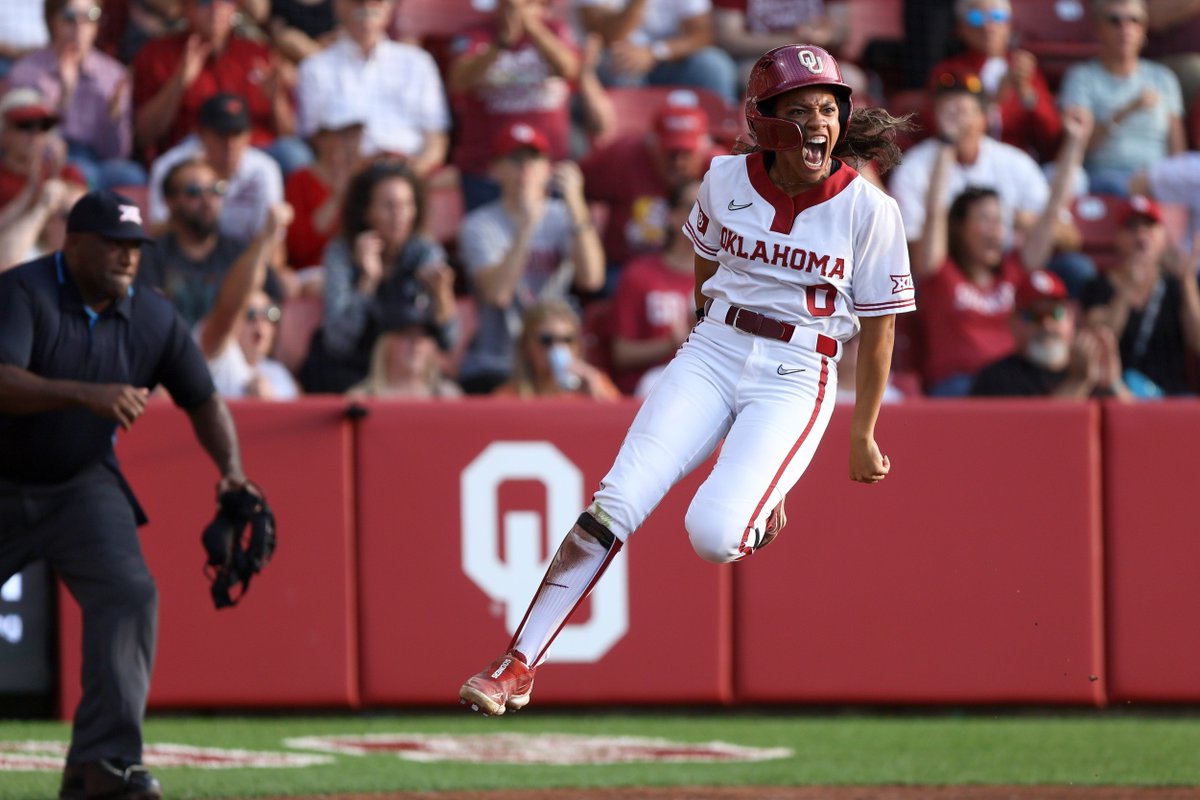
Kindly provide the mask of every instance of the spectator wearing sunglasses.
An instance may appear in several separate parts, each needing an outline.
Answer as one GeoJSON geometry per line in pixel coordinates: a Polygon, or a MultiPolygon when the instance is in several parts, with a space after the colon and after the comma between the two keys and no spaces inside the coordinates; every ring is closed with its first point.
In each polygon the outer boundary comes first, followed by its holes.
{"type": "Polygon", "coordinates": [[[1147,12],[1144,0],[1092,0],[1092,24],[1100,46],[1098,58],[1071,66],[1065,74],[1059,97],[1061,107],[1079,106],[1088,110],[1097,122],[1084,165],[1093,192],[1125,196],[1131,176],[1168,156],[1178,154],[1185,149],[1182,96],[1178,80],[1167,67],[1139,57],[1146,40],[1147,12]]]}
{"type": "Polygon", "coordinates": [[[239,317],[235,317],[233,329],[222,340],[216,353],[207,360],[217,391],[225,398],[246,398],[281,401],[297,399],[301,392],[294,377],[285,365],[271,357],[282,313],[280,308],[266,292],[259,289],[250,294],[239,317]]]}
{"type": "Polygon", "coordinates": [[[988,133],[994,138],[1024,150],[1040,162],[1051,161],[1055,156],[1061,132],[1061,126],[1055,101],[1033,53],[1012,47],[1012,10],[1009,0],[958,0],[955,4],[956,32],[965,50],[936,64],[930,75],[930,88],[935,90],[938,77],[944,73],[978,75],[988,107],[988,133]]]}
{"type": "MultiPolygon", "coordinates": [[[[219,288],[225,276],[239,261],[264,257],[263,249],[273,243],[265,234],[269,224],[250,242],[232,237],[220,230],[218,222],[227,188],[214,169],[199,157],[191,157],[174,165],[166,174],[160,190],[169,213],[164,230],[142,253],[139,281],[160,290],[171,300],[189,327],[194,327],[209,314],[216,303],[219,288]]],[[[278,298],[278,284],[271,272],[264,280],[269,290],[278,298]]]]}
{"type": "Polygon", "coordinates": [[[53,132],[59,120],[56,112],[35,89],[22,87],[8,90],[0,101],[0,270],[10,267],[32,255],[55,217],[66,212],[80,193],[86,188],[84,179],[76,169],[65,162],[65,145],[53,132]]]}
{"type": "Polygon", "coordinates": [[[493,396],[524,398],[556,398],[573,397],[607,401],[617,400],[621,395],[608,376],[584,360],[582,352],[582,335],[580,318],[565,300],[547,299],[530,306],[522,316],[511,378],[493,391],[493,396]]]}
{"type": "Polygon", "coordinates": [[[219,93],[208,98],[200,108],[197,131],[154,161],[151,168],[148,205],[149,222],[152,228],[160,227],[167,218],[168,211],[161,191],[165,174],[178,162],[194,157],[202,157],[215,171],[226,187],[219,220],[220,230],[231,237],[247,241],[253,238],[265,223],[270,207],[284,200],[282,173],[277,163],[263,151],[253,147],[249,107],[244,99],[235,95],[219,93]]]}
{"type": "Polygon", "coordinates": [[[9,77],[11,85],[35,87],[60,117],[59,134],[67,143],[69,161],[78,168],[93,189],[146,184],[146,170],[131,159],[132,129],[130,110],[131,83],[127,69],[117,61],[94,48],[102,12],[102,0],[46,0],[44,10],[51,44],[26,56],[15,64],[9,77]]]}
{"type": "Polygon", "coordinates": [[[1015,347],[1012,353],[983,367],[973,381],[970,394],[976,397],[1058,397],[1067,398],[1112,397],[1128,399],[1130,394],[1122,379],[1120,355],[1112,330],[1102,326],[1077,328],[1076,312],[1060,279],[1049,271],[1035,270],[1026,276],[1015,292],[1015,309],[1010,321],[1015,347]]]}

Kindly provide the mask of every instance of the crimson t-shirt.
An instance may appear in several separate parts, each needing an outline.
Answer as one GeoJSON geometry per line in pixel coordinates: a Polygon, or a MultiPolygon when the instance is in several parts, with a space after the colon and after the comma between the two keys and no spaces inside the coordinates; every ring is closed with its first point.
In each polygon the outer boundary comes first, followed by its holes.
{"type": "MultiPolygon", "coordinates": [[[[673,320],[682,319],[692,321],[694,313],[694,273],[691,269],[682,272],[668,266],[657,253],[636,258],[623,267],[613,298],[612,313],[613,336],[627,340],[640,341],[663,338],[673,331],[673,320]]],[[[632,393],[642,375],[654,364],[639,369],[625,370],[614,369],[614,379],[620,389],[627,394],[632,393]]],[[[657,363],[664,364],[673,356],[667,355],[657,363]]]]}
{"type": "Polygon", "coordinates": [[[339,227],[336,214],[330,229],[323,232],[317,229],[312,220],[312,215],[330,197],[330,190],[309,167],[304,167],[296,170],[287,177],[284,189],[285,200],[294,208],[294,219],[287,231],[286,242],[289,266],[299,269],[323,264],[324,249],[339,227]]]}
{"type": "Polygon", "coordinates": [[[974,374],[987,364],[1011,353],[1015,346],[1009,321],[1015,307],[1015,289],[1026,273],[1017,251],[1009,251],[989,286],[983,287],[967,279],[955,263],[948,258],[936,275],[919,281],[917,288],[921,301],[919,316],[923,333],[924,362],[922,372],[927,387],[957,374],[974,374]]]}
{"type": "MultiPolygon", "coordinates": [[[[511,47],[502,51],[475,87],[453,99],[458,120],[457,139],[452,160],[463,173],[485,174],[492,158],[492,142],[498,130],[521,121],[544,133],[549,141],[551,158],[558,161],[567,157],[569,145],[569,101],[572,89],[571,83],[555,74],[529,38],[524,36],[511,47]]],[[[457,39],[454,45],[455,58],[475,54],[489,47],[497,39],[495,24],[472,29],[457,39]]],[[[548,29],[561,41],[577,52],[577,45],[569,26],[560,20],[548,17],[544,21],[548,29]]]]}

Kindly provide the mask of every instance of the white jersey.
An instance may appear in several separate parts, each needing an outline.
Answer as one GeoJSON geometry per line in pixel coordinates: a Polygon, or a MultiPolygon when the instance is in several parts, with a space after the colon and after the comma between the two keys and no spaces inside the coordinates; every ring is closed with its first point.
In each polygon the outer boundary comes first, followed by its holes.
{"type": "Polygon", "coordinates": [[[858,333],[860,316],[879,316],[913,311],[917,307],[904,230],[897,203],[844,163],[816,188],[792,198],[770,181],[762,151],[743,156],[727,156],[714,159],[683,231],[700,256],[720,263],[716,273],[701,287],[704,295],[810,329],[845,343],[858,333]]]}

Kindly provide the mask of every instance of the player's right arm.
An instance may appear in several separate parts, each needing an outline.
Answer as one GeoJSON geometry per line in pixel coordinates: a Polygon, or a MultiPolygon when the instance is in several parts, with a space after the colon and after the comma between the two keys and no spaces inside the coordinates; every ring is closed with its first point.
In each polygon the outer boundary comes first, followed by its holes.
{"type": "Polygon", "coordinates": [[[697,254],[694,257],[694,272],[695,276],[694,293],[697,310],[703,309],[708,298],[703,293],[702,289],[705,282],[714,275],[719,265],[717,261],[711,260],[697,254]]]}
{"type": "Polygon", "coordinates": [[[861,327],[856,378],[856,398],[851,422],[849,471],[851,480],[870,484],[884,480],[890,469],[890,461],[880,451],[873,435],[890,369],[894,338],[895,314],[877,316],[865,316],[860,318],[861,327]]]}

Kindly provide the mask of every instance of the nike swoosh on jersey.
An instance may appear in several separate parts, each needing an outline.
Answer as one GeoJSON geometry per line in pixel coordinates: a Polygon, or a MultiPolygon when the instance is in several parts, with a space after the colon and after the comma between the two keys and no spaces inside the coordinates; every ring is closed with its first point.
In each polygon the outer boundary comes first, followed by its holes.
{"type": "Polygon", "coordinates": [[[731,199],[727,207],[728,210],[732,211],[741,210],[749,207],[754,204],[750,202],[743,204],[735,204],[735,201],[731,199]]]}
{"type": "Polygon", "coordinates": [[[777,374],[782,375],[788,375],[805,371],[805,368],[793,368],[785,369],[781,363],[777,368],[777,374]]]}

